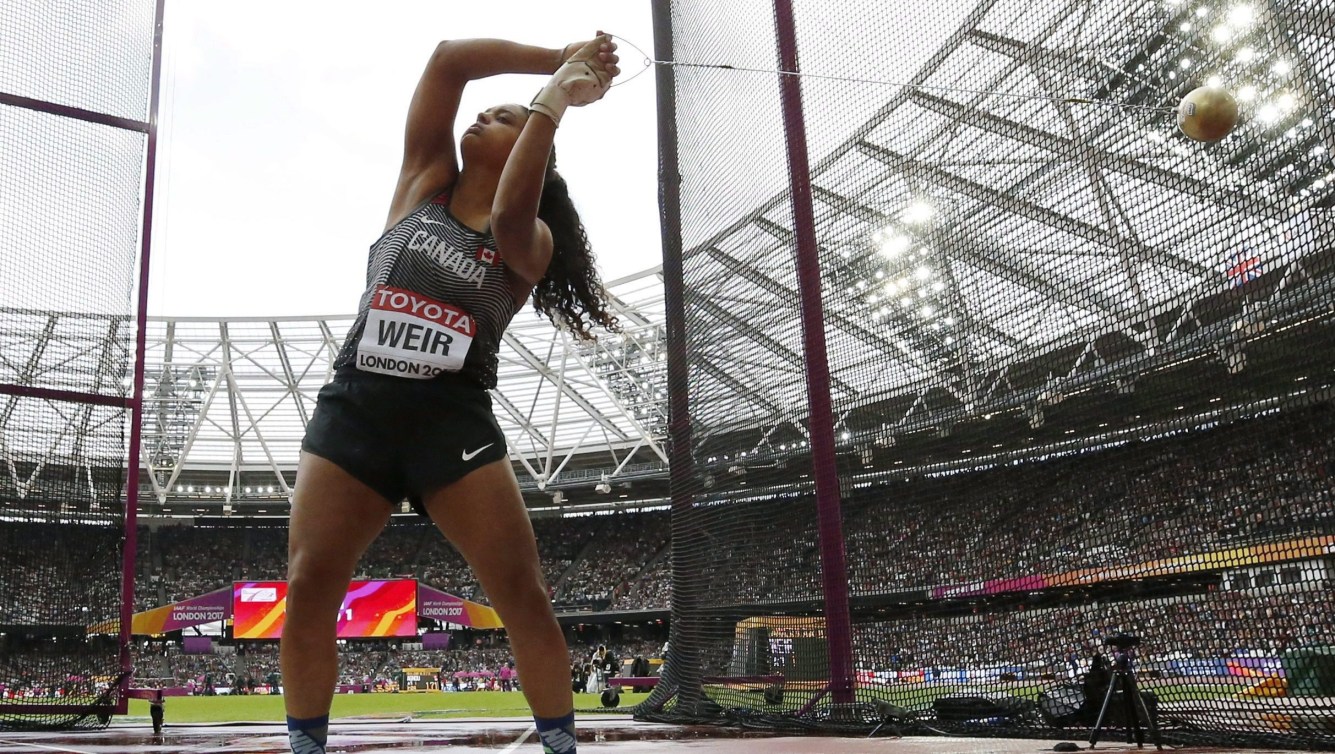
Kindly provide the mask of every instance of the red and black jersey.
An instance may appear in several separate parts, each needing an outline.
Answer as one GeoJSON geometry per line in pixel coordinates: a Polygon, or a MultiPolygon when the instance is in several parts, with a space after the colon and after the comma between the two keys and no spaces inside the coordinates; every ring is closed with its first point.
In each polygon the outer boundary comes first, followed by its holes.
{"type": "Polygon", "coordinates": [[[335,362],[335,368],[352,367],[364,371],[415,379],[430,379],[445,373],[459,373],[490,389],[496,386],[499,342],[517,309],[511,277],[490,233],[481,233],[456,220],[448,209],[449,195],[447,191],[408,214],[370,247],[366,286],[355,321],[335,362]]]}

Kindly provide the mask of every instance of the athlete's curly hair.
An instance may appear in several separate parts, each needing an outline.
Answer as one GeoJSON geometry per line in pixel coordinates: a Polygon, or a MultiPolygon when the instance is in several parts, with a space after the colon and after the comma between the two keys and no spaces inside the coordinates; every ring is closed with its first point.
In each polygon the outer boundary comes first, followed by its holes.
{"type": "Polygon", "coordinates": [[[607,294],[600,279],[586,231],[570,197],[567,184],[556,170],[555,150],[549,158],[537,216],[547,224],[553,239],[553,254],[545,275],[536,285],[532,293],[532,301],[536,310],[546,315],[554,324],[567,326],[580,340],[595,339],[590,327],[595,324],[610,332],[620,332],[618,319],[608,311],[607,294]]]}

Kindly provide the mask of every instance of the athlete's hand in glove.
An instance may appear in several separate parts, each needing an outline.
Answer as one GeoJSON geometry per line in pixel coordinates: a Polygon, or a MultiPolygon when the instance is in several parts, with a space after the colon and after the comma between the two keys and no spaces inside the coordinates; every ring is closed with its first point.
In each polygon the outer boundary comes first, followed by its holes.
{"type": "Polygon", "coordinates": [[[601,68],[608,81],[620,73],[618,66],[619,58],[616,54],[617,47],[610,34],[600,31],[597,36],[590,40],[571,43],[564,48],[560,58],[562,64],[572,60],[589,62],[601,68]]]}
{"type": "Polygon", "coordinates": [[[612,79],[621,72],[618,67],[619,58],[616,54],[616,46],[609,35],[600,33],[598,37],[578,46],[568,45],[562,53],[568,57],[533,101],[530,108],[551,118],[558,126],[566,108],[583,106],[601,99],[610,87],[612,79]]]}

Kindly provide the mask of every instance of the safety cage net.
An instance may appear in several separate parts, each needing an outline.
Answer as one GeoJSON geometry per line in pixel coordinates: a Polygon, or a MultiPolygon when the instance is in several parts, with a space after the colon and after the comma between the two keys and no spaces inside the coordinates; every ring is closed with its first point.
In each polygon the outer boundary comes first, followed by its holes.
{"type": "Polygon", "coordinates": [[[155,0],[80,2],[0,3],[0,728],[49,729],[103,725],[122,708],[128,666],[128,634],[123,632],[126,537],[126,470],[137,455],[130,448],[138,278],[155,26],[155,0]]]}
{"type": "Polygon", "coordinates": [[[673,475],[671,639],[662,681],[636,714],[648,719],[832,730],[1066,737],[1160,736],[1164,742],[1253,742],[1335,749],[1335,502],[1331,501],[1335,455],[1335,270],[1332,266],[1334,14],[1318,0],[998,0],[908,3],[797,0],[656,1],[659,99],[673,475]],[[1187,98],[1199,88],[1229,93],[1238,123],[1219,141],[1196,141],[1178,126],[1181,102],[1197,103],[1189,114],[1229,126],[1226,105],[1187,98]]]}

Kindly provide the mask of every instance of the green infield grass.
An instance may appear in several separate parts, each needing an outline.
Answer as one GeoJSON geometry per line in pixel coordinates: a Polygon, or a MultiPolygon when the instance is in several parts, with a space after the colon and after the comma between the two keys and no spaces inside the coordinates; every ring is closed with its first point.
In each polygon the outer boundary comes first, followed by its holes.
{"type": "MultiPolygon", "coordinates": [[[[530,711],[519,691],[465,691],[447,694],[431,691],[409,694],[335,694],[331,718],[402,718],[411,715],[416,718],[525,717],[530,711]]],[[[283,722],[283,697],[167,697],[167,722],[283,722]]],[[[746,690],[739,687],[705,686],[705,693],[724,707],[786,713],[802,709],[819,691],[789,687],[778,705],[766,703],[759,686],[746,690]]],[[[867,687],[857,691],[858,701],[869,702],[876,698],[915,711],[928,710],[937,697],[954,693],[974,693],[979,687],[949,685],[867,687]]],[[[1161,702],[1193,702],[1239,698],[1238,686],[1225,683],[1158,682],[1142,685],[1158,694],[1161,702]]],[[[1002,689],[987,689],[1034,700],[1048,685],[1014,683],[1002,689]]],[[[610,714],[626,714],[626,708],[643,701],[649,694],[621,693],[621,705],[605,710],[610,714]]],[[[575,694],[575,710],[595,710],[603,705],[598,694],[575,694]]],[[[131,698],[128,717],[148,718],[148,702],[131,698]]],[[[1272,699],[1249,696],[1245,701],[1263,709],[1272,699]]]]}
{"type": "MultiPolygon", "coordinates": [[[[483,692],[449,693],[433,692],[385,694],[347,694],[335,696],[330,718],[400,718],[410,715],[417,718],[494,717],[523,717],[531,714],[520,692],[483,692]]],[[[285,718],[282,696],[200,696],[196,697],[169,697],[165,703],[165,718],[168,724],[251,721],[260,722],[282,722],[285,718]]],[[[595,694],[576,694],[575,705],[577,709],[601,708],[600,696],[595,694]]],[[[129,715],[148,718],[148,702],[131,699],[129,715]]],[[[648,694],[621,693],[622,708],[641,702],[648,694]]]]}
{"type": "MultiPolygon", "coordinates": [[[[453,693],[425,692],[386,694],[347,694],[335,696],[331,718],[376,718],[397,719],[411,715],[416,718],[523,717],[530,713],[520,692],[467,692],[453,693]]],[[[282,696],[218,696],[214,697],[169,697],[166,703],[167,722],[194,723],[251,721],[260,722],[280,722],[285,719],[282,696]]],[[[751,692],[713,686],[705,688],[708,695],[727,707],[744,707],[775,712],[791,712],[805,705],[816,692],[810,690],[788,689],[779,705],[766,705],[758,689],[751,692]]],[[[936,697],[955,692],[969,692],[968,686],[934,685],[861,689],[857,695],[860,700],[882,699],[904,707],[920,710],[929,708],[936,697]]],[[[1160,683],[1148,684],[1165,701],[1221,699],[1237,696],[1237,687],[1229,684],[1160,683]]],[[[1003,691],[1034,700],[1046,686],[1017,684],[1003,691]]],[[[601,709],[600,696],[593,694],[578,694],[575,703],[577,709],[601,709]]],[[[148,718],[148,703],[140,700],[130,700],[130,716],[148,718]]],[[[648,694],[626,693],[621,694],[620,710],[642,701],[648,694]]],[[[1267,700],[1258,698],[1250,701],[1263,706],[1267,700]]]]}
{"type": "MultiPolygon", "coordinates": [[[[431,691],[417,694],[335,694],[331,718],[378,718],[397,719],[411,715],[415,718],[526,717],[530,711],[519,691],[465,691],[448,694],[431,691]]],[[[169,697],[167,701],[167,722],[283,722],[283,697],[169,697]]],[[[779,705],[767,705],[759,690],[747,691],[706,685],[705,693],[725,707],[737,707],[785,713],[799,709],[817,693],[813,690],[788,689],[779,705]]],[[[868,702],[874,698],[916,710],[930,709],[933,700],[942,695],[972,691],[969,686],[901,686],[858,690],[858,700],[868,702]]],[[[1236,698],[1238,687],[1229,685],[1201,685],[1159,682],[1144,686],[1156,691],[1161,701],[1176,702],[1236,698]]],[[[1046,686],[1018,684],[1003,690],[1018,697],[1036,699],[1046,686]]],[[[626,714],[626,708],[644,700],[648,694],[621,693],[621,705],[605,711],[610,714],[626,714]]],[[[597,694],[575,694],[575,710],[592,710],[602,706],[597,694]]],[[[128,714],[136,718],[148,718],[148,702],[131,699],[128,714]]],[[[1266,705],[1266,698],[1249,699],[1260,706],[1266,705]]]]}

